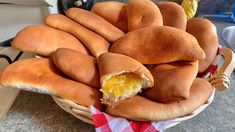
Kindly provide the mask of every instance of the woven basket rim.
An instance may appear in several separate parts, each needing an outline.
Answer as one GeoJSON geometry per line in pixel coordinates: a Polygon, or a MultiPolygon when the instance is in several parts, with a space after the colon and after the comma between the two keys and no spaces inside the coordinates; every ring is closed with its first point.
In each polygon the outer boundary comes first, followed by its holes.
{"type": "MultiPolygon", "coordinates": [[[[91,113],[89,108],[87,107],[82,106],[77,104],[70,100],[61,98],[56,96],[52,96],[52,97],[59,106],[67,112],[73,115],[79,119],[89,124],[93,125],[93,121],[91,113]]],[[[214,89],[211,95],[206,102],[195,110],[190,114],[183,116],[170,120],[167,121],[172,122],[173,126],[179,124],[181,122],[192,118],[199,114],[201,112],[210,105],[213,101],[214,100],[215,88],[214,89]]],[[[169,127],[167,128],[172,127],[172,125],[166,127],[169,127]]]]}

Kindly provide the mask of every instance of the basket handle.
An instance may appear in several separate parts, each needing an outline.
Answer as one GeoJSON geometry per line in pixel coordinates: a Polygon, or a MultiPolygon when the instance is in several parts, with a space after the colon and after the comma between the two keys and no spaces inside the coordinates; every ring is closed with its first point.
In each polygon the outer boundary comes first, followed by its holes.
{"type": "Polygon", "coordinates": [[[220,50],[221,53],[224,58],[224,61],[220,69],[214,74],[210,77],[209,81],[217,90],[221,91],[227,89],[229,89],[230,83],[231,83],[230,79],[231,79],[230,75],[233,71],[235,67],[235,55],[232,50],[228,48],[222,47],[220,50]]]}

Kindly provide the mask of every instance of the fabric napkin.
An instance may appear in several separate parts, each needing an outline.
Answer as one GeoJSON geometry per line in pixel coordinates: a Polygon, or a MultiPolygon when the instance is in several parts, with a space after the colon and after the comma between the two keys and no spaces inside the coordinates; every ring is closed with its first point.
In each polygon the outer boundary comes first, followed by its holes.
{"type": "Polygon", "coordinates": [[[101,112],[97,109],[95,107],[91,106],[90,109],[92,113],[92,115],[94,126],[96,130],[96,132],[163,132],[164,128],[172,123],[171,121],[155,122],[142,122],[127,120],[128,119],[114,117],[103,112],[101,112]]]}

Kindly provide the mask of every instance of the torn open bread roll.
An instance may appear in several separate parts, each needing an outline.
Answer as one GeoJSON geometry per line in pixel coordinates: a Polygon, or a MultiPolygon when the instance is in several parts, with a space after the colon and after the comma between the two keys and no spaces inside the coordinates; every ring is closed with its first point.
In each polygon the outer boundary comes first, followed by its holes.
{"type": "Polygon", "coordinates": [[[79,82],[84,83],[90,86],[98,88],[100,87],[100,84],[99,73],[96,60],[94,57],[84,54],[81,53],[71,49],[61,48],[59,48],[51,55],[53,62],[57,68],[61,70],[61,71],[75,80],[79,82]]]}
{"type": "Polygon", "coordinates": [[[11,46],[18,49],[22,51],[31,52],[44,56],[48,56],[58,48],[66,48],[73,49],[82,53],[87,54],[89,53],[86,49],[77,38],[70,34],[47,26],[33,25],[31,26],[26,27],[19,32],[17,34],[14,38],[12,43],[11,46]]]}
{"type": "Polygon", "coordinates": [[[84,84],[67,79],[61,76],[61,75],[50,60],[45,58],[29,58],[31,59],[26,59],[17,61],[10,65],[2,72],[0,80],[2,85],[7,86],[16,87],[20,89],[42,93],[48,94],[61,97],[62,98],[70,100],[78,104],[83,106],[88,107],[93,104],[97,109],[103,110],[103,106],[100,101],[99,99],[101,95],[101,94],[97,89],[90,87],[84,84]]]}
{"type": "Polygon", "coordinates": [[[128,32],[127,16],[126,9],[126,4],[121,2],[113,1],[108,1],[104,2],[98,2],[93,5],[91,11],[98,15],[102,17],[109,22],[120,29],[126,33],[127,32],[128,32]]]}
{"type": "Polygon", "coordinates": [[[45,20],[45,23],[50,26],[67,32],[73,35],[79,39],[90,51],[95,57],[97,57],[101,54],[105,52],[108,52],[109,47],[109,43],[103,37],[92,31],[84,27],[80,24],[63,15],[59,14],[50,14],[52,15],[48,15],[45,20]]]}
{"type": "Polygon", "coordinates": [[[127,10],[128,24],[128,31],[130,31],[145,27],[154,26],[163,26],[163,21],[161,13],[159,9],[155,3],[150,0],[128,0],[126,10],[127,10]]]}
{"type": "Polygon", "coordinates": [[[205,53],[199,45],[195,37],[184,31],[179,29],[167,26],[159,26],[157,27],[147,27],[143,28],[127,33],[126,35],[119,39],[111,46],[110,51],[114,53],[124,54],[133,58],[137,60],[143,64],[155,64],[166,63],[176,61],[192,61],[201,60],[205,59],[205,53]]]}
{"type": "Polygon", "coordinates": [[[187,17],[184,10],[182,6],[174,2],[157,2],[157,6],[158,6],[161,12],[163,19],[163,25],[168,26],[169,26],[184,30],[184,31],[186,30],[187,22],[187,17]]]}
{"type": "Polygon", "coordinates": [[[152,87],[154,83],[153,77],[152,76],[150,72],[147,68],[137,61],[127,56],[119,54],[111,53],[108,52],[103,54],[99,56],[97,60],[100,74],[101,88],[101,90],[100,90],[103,94],[102,103],[115,107],[119,102],[128,98],[132,97],[142,90],[142,89],[152,87]]]}
{"type": "Polygon", "coordinates": [[[111,42],[117,41],[116,40],[124,35],[124,32],[110,23],[100,16],[97,15],[92,12],[84,10],[85,9],[75,8],[71,8],[66,11],[66,15],[77,22],[89,29],[97,33],[102,36],[107,40],[111,42]]]}
{"type": "Polygon", "coordinates": [[[160,103],[152,101],[146,98],[140,96],[136,96],[128,100],[125,100],[119,104],[119,105],[114,108],[107,106],[106,111],[108,114],[115,116],[119,116],[123,118],[140,121],[157,121],[168,120],[183,116],[190,114],[195,110],[205,103],[211,95],[213,91],[211,84],[207,81],[203,79],[199,78],[195,79],[190,89],[190,96],[188,99],[169,103],[160,103]]]}
{"type": "Polygon", "coordinates": [[[199,73],[201,73],[207,70],[208,68],[213,62],[216,56],[218,49],[219,45],[217,33],[215,25],[207,19],[201,18],[191,18],[193,19],[189,19],[187,23],[187,32],[193,35],[197,40],[202,49],[204,50],[206,57],[204,60],[199,61],[199,73]]]}
{"type": "Polygon", "coordinates": [[[184,62],[175,62],[164,64],[160,64],[151,69],[151,72],[154,78],[154,83],[155,83],[153,88],[147,89],[143,91],[144,97],[145,97],[154,101],[161,102],[165,103],[173,101],[178,101],[183,99],[187,99],[190,95],[190,88],[193,82],[197,75],[198,71],[198,61],[192,61],[194,62],[186,61],[184,62]]]}

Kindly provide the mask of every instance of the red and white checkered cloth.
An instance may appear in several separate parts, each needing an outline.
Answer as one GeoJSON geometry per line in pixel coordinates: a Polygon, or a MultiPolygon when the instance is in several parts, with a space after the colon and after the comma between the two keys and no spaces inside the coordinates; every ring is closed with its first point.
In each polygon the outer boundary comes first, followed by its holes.
{"type": "Polygon", "coordinates": [[[155,122],[143,122],[133,121],[122,118],[114,117],[103,112],[101,112],[97,109],[95,107],[91,106],[90,109],[92,113],[93,123],[94,121],[94,126],[96,130],[96,132],[162,132],[166,126],[172,123],[171,121],[155,122]]]}
{"type": "MultiPolygon", "coordinates": [[[[122,118],[114,117],[103,112],[101,112],[97,109],[95,107],[91,106],[90,108],[92,115],[94,126],[96,130],[96,132],[163,132],[164,130],[165,129],[180,123],[179,119],[175,119],[166,121],[154,122],[145,122],[133,121],[122,118]]],[[[209,67],[207,71],[206,71],[200,76],[203,78],[209,78],[209,76],[215,72],[218,68],[218,63],[220,55],[219,51],[219,49],[215,60],[213,64],[209,67]]],[[[191,118],[196,115],[196,114],[190,117],[186,117],[184,120],[191,118]]],[[[194,112],[200,113],[202,110],[197,111],[197,110],[194,112]]],[[[207,107],[209,104],[206,106],[200,106],[203,107],[207,107]]]]}

